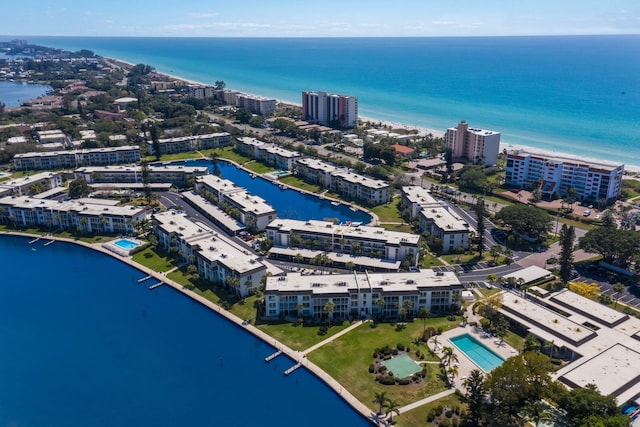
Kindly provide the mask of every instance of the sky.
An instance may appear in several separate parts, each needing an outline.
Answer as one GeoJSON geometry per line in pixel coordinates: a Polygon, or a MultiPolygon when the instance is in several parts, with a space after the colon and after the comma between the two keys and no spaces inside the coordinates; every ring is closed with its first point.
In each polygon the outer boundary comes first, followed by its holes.
{"type": "Polygon", "coordinates": [[[301,0],[185,0],[181,1],[151,0],[59,0],[47,2],[40,0],[4,1],[0,2],[0,34],[16,36],[42,35],[59,36],[231,37],[336,37],[457,36],[559,35],[610,34],[640,34],[640,1],[636,0],[322,0],[315,1],[301,0]]]}

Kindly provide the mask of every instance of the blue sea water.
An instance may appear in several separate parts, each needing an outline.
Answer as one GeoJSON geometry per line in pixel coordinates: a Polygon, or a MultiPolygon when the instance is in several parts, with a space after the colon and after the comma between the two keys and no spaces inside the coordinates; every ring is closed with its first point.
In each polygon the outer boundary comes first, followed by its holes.
{"type": "MultiPolygon", "coordinates": [[[[367,225],[371,220],[371,216],[363,211],[352,211],[344,204],[337,206],[332,205],[328,199],[321,199],[314,195],[305,194],[291,189],[282,189],[275,183],[259,177],[251,178],[250,174],[230,163],[219,161],[218,166],[221,177],[233,181],[237,186],[245,188],[252,194],[262,197],[277,211],[279,218],[302,220],[329,220],[337,218],[339,222],[361,222],[367,225]]],[[[196,165],[208,165],[213,173],[213,167],[212,162],[207,160],[177,161],[172,164],[196,165]]]]}
{"type": "Polygon", "coordinates": [[[5,104],[6,107],[15,107],[20,105],[24,100],[37,98],[46,94],[53,89],[49,85],[32,84],[22,82],[0,81],[0,102],[5,104]]]}
{"type": "Polygon", "coordinates": [[[105,56],[118,58],[134,63],[150,64],[160,71],[211,84],[223,79],[230,88],[273,97],[299,104],[301,90],[319,90],[354,95],[359,98],[359,114],[363,116],[426,127],[442,131],[464,119],[472,125],[501,132],[503,142],[640,165],[640,54],[640,35],[621,35],[617,36],[586,36],[439,38],[163,38],[29,37],[29,42],[74,50],[86,48],[105,56]]]}
{"type": "Polygon", "coordinates": [[[75,245],[58,242],[45,247],[41,241],[29,246],[27,238],[0,236],[0,259],[5,260],[0,290],[0,425],[13,426],[265,426],[273,425],[286,426],[326,426],[328,418],[339,425],[364,426],[368,423],[313,375],[301,368],[286,378],[282,372],[293,364],[282,355],[266,365],[264,357],[273,352],[273,348],[199,304],[166,286],[149,291],[149,283],[136,283],[144,274],[108,256],[75,245]]]}

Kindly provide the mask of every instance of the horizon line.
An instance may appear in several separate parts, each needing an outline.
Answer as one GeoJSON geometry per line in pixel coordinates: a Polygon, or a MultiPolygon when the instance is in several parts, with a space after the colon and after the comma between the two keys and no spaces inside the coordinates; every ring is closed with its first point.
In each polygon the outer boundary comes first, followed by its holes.
{"type": "Polygon", "coordinates": [[[0,37],[28,38],[29,37],[57,37],[80,38],[166,38],[204,39],[206,38],[227,39],[383,39],[396,38],[400,39],[419,38],[506,38],[529,37],[604,37],[627,36],[640,36],[640,32],[636,33],[599,33],[559,34],[506,34],[502,35],[498,34],[494,35],[379,35],[332,35],[277,35],[267,36],[245,35],[228,36],[210,35],[201,35],[197,36],[189,35],[76,35],[54,34],[4,35],[0,35],[0,37]]]}

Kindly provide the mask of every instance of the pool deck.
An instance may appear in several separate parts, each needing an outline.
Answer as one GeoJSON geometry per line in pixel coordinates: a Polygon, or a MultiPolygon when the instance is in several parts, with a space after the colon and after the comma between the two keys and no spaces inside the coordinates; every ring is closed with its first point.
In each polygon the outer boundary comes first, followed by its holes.
{"type": "MultiPolygon", "coordinates": [[[[518,354],[518,351],[504,342],[500,343],[500,339],[496,337],[487,337],[480,327],[475,327],[467,325],[468,326],[461,326],[445,331],[441,335],[437,337],[438,346],[436,348],[432,338],[428,343],[429,346],[437,355],[442,356],[442,348],[446,346],[453,348],[458,358],[458,375],[454,381],[454,388],[458,388],[461,392],[465,392],[463,385],[464,380],[469,376],[472,371],[477,369],[486,374],[483,370],[453,344],[450,339],[459,335],[468,334],[488,348],[506,360],[507,359],[518,354]]],[[[467,309],[467,317],[469,322],[475,321],[479,323],[480,317],[472,313],[471,304],[467,309]]]]}

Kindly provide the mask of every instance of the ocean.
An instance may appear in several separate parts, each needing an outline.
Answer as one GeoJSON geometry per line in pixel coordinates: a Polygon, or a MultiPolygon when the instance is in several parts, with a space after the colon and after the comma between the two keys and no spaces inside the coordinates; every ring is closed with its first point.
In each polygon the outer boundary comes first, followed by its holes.
{"type": "Polygon", "coordinates": [[[243,427],[264,425],[295,426],[325,426],[328,417],[341,425],[362,426],[370,425],[332,390],[305,369],[299,369],[287,377],[282,373],[294,363],[282,355],[267,364],[264,359],[274,348],[196,302],[167,286],[147,290],[152,281],[137,283],[143,273],[111,257],[76,245],[60,242],[45,247],[42,240],[29,246],[27,237],[0,236],[0,259],[11,260],[5,264],[0,291],[0,384],[0,426],[198,426],[214,425],[243,427]],[[319,411],[325,416],[312,416],[319,411]]]}
{"type": "Polygon", "coordinates": [[[87,48],[101,55],[154,66],[159,71],[210,84],[223,79],[230,88],[300,104],[302,90],[320,90],[358,96],[360,116],[429,128],[443,132],[464,119],[472,126],[502,132],[502,142],[589,157],[640,165],[640,54],[640,35],[576,36],[421,38],[147,38],[105,37],[28,37],[29,42],[73,50],[87,48]]]}

